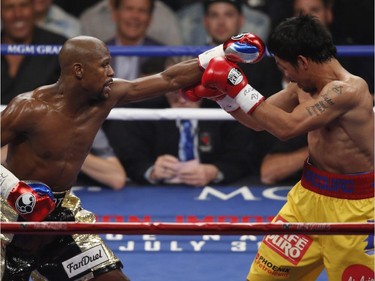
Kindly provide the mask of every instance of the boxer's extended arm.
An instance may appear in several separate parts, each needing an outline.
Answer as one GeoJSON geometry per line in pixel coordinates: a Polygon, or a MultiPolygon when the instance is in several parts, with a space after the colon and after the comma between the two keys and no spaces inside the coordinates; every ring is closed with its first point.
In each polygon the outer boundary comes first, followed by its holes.
{"type": "Polygon", "coordinates": [[[245,33],[234,36],[223,44],[213,48],[199,55],[197,59],[187,60],[174,65],[160,73],[153,75],[144,77],[130,81],[115,79],[111,87],[115,95],[121,95],[119,104],[124,104],[143,100],[159,96],[167,92],[192,86],[196,84],[201,80],[202,72],[212,58],[217,57],[226,57],[230,60],[236,62],[255,63],[263,58],[265,51],[265,46],[261,39],[255,35],[249,33],[245,33]]]}
{"type": "Polygon", "coordinates": [[[132,81],[128,81],[121,79],[114,79],[114,82],[111,86],[112,94],[121,97],[117,105],[123,105],[132,102],[136,102],[155,97],[157,97],[168,92],[191,86],[200,82],[203,72],[199,66],[198,59],[196,58],[181,62],[172,66],[161,72],[153,75],[138,78],[132,81]]]}
{"type": "Polygon", "coordinates": [[[210,61],[202,78],[202,84],[207,87],[215,88],[235,99],[245,114],[236,111],[232,114],[235,118],[243,123],[256,121],[258,125],[283,141],[291,138],[325,126],[355,106],[358,101],[358,94],[359,90],[344,83],[339,81],[334,81],[328,84],[324,87],[319,95],[296,106],[293,110],[289,112],[274,105],[270,102],[264,101],[263,96],[249,85],[246,78],[238,66],[221,58],[215,58],[210,61]],[[250,119],[245,115],[249,115],[250,119]]]}
{"type": "Polygon", "coordinates": [[[251,116],[269,132],[281,140],[286,140],[309,132],[324,127],[353,108],[357,103],[357,98],[352,90],[343,85],[343,83],[337,81],[327,85],[322,91],[320,95],[315,98],[302,103],[295,107],[292,112],[287,112],[267,102],[262,103],[251,116]]]}
{"type": "Polygon", "coordinates": [[[40,182],[27,182],[21,181],[1,164],[0,181],[0,187],[1,195],[18,214],[28,221],[41,221],[53,211],[55,207],[54,197],[52,192],[48,186],[40,182]]]}
{"type": "MultiPolygon", "coordinates": [[[[296,86],[294,82],[293,85],[291,84],[286,88],[272,95],[266,99],[266,102],[275,106],[287,112],[291,112],[299,103],[296,86]]],[[[230,113],[233,117],[245,126],[256,131],[260,131],[265,130],[252,116],[247,114],[241,110],[237,110],[230,113]]],[[[230,98],[227,94],[227,98],[232,100],[231,103],[236,103],[234,99],[230,98]]]]}

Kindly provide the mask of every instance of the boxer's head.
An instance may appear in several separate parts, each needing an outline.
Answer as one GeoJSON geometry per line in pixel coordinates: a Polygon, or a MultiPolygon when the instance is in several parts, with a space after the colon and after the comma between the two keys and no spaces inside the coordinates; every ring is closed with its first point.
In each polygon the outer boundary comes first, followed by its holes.
{"type": "MultiPolygon", "coordinates": [[[[182,95],[181,90],[174,90],[176,91],[167,92],[165,96],[167,100],[170,107],[173,108],[199,108],[201,105],[201,101],[195,102],[188,99],[182,95]]],[[[178,63],[193,58],[189,56],[180,56],[178,57],[168,57],[165,63],[165,67],[166,69],[178,63]]]]}
{"type": "Polygon", "coordinates": [[[86,91],[90,97],[100,99],[108,97],[110,88],[108,87],[114,75],[113,70],[110,65],[110,54],[106,45],[100,40],[96,38],[88,36],[77,36],[66,41],[59,54],[59,59],[61,70],[61,80],[69,81],[69,83],[79,83],[84,92],[86,91]]]}

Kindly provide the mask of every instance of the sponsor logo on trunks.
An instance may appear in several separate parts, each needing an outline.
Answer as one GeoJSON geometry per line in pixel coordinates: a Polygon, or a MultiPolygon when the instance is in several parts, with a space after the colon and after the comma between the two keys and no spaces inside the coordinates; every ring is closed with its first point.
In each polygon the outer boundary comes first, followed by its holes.
{"type": "Polygon", "coordinates": [[[357,264],[348,267],[344,270],[341,281],[374,281],[374,271],[366,266],[357,264]]]}
{"type": "Polygon", "coordinates": [[[354,180],[349,179],[345,179],[331,178],[321,175],[318,175],[311,171],[307,170],[304,172],[304,176],[305,180],[315,187],[326,191],[342,193],[351,194],[353,193],[355,188],[355,184],[354,180]]]}
{"type": "Polygon", "coordinates": [[[276,265],[268,260],[268,259],[258,253],[256,256],[255,261],[255,265],[270,275],[277,277],[289,277],[290,269],[290,268],[276,265]]]}
{"type": "Polygon", "coordinates": [[[63,262],[62,263],[63,267],[69,278],[73,277],[102,263],[109,260],[109,259],[101,245],[99,245],[90,249],[63,262]]]}
{"type": "Polygon", "coordinates": [[[237,69],[236,68],[232,68],[229,73],[227,78],[228,82],[232,85],[237,85],[243,80],[243,76],[241,72],[237,69]]]}
{"type": "MultiPolygon", "coordinates": [[[[281,256],[296,266],[299,263],[312,243],[313,242],[311,238],[305,235],[267,235],[262,242],[266,245],[281,256]]],[[[281,216],[277,216],[276,222],[286,222],[281,216]]]]}

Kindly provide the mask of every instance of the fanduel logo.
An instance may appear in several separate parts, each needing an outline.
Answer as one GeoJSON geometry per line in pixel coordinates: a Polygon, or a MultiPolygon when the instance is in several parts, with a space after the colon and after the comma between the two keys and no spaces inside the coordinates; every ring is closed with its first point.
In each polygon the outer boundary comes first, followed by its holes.
{"type": "Polygon", "coordinates": [[[108,260],[108,258],[102,246],[99,245],[84,252],[70,259],[65,261],[62,263],[63,267],[69,278],[77,275],[83,272],[108,260]]]}

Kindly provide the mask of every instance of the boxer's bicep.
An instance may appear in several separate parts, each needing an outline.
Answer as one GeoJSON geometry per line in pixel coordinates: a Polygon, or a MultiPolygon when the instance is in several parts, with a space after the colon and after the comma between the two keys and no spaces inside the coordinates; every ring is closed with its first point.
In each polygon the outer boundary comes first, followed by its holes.
{"type": "Polygon", "coordinates": [[[13,99],[8,105],[1,113],[1,147],[7,144],[16,138],[20,134],[27,131],[30,127],[29,122],[34,119],[29,117],[29,112],[30,114],[33,108],[29,108],[29,102],[24,100],[18,101],[17,99],[13,99]]]}
{"type": "Polygon", "coordinates": [[[297,106],[291,114],[292,118],[295,122],[298,131],[302,133],[317,129],[328,125],[336,119],[350,110],[355,104],[355,99],[353,91],[345,87],[345,85],[339,84],[332,84],[327,86],[316,99],[309,100],[297,106]]]}
{"type": "Polygon", "coordinates": [[[286,140],[328,125],[340,116],[350,110],[350,107],[355,105],[355,99],[352,92],[344,89],[346,88],[341,85],[330,85],[326,87],[318,97],[306,101],[295,107],[293,111],[288,112],[274,105],[267,100],[258,106],[258,108],[253,112],[252,116],[265,130],[282,140],[286,140]]]}
{"type": "Polygon", "coordinates": [[[14,122],[11,121],[16,118],[15,117],[14,115],[15,111],[13,107],[12,109],[12,103],[11,103],[6,107],[5,107],[1,113],[1,120],[0,118],[1,124],[1,129],[2,139],[3,141],[4,134],[8,134],[11,129],[14,125],[14,122]]]}

